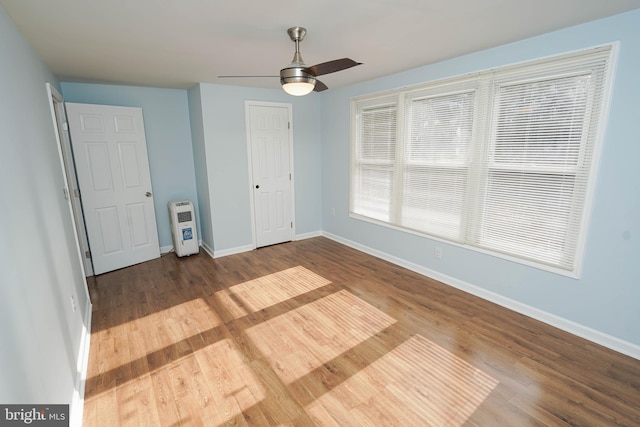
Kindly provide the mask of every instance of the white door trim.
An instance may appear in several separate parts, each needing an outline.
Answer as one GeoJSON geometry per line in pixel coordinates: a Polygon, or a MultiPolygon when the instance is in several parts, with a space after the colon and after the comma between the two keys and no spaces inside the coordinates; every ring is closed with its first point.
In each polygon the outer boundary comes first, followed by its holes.
{"type": "Polygon", "coordinates": [[[254,199],[254,181],[252,163],[251,123],[249,111],[251,106],[273,107],[286,108],[288,113],[288,122],[289,124],[288,131],[289,151],[291,155],[289,157],[289,164],[291,176],[291,216],[293,223],[292,235],[294,240],[296,235],[295,202],[295,183],[294,162],[293,139],[293,129],[292,104],[288,103],[247,100],[245,102],[245,121],[246,133],[248,169],[249,179],[249,186],[248,190],[249,194],[251,219],[252,249],[257,249],[257,243],[255,221],[255,217],[256,213],[254,199]]]}
{"type": "Polygon", "coordinates": [[[75,170],[71,153],[71,148],[68,130],[64,129],[63,123],[66,123],[66,115],[63,120],[64,108],[64,101],[62,95],[47,81],[46,88],[50,106],[50,110],[63,178],[64,187],[63,191],[67,199],[69,212],[75,239],[79,264],[82,275],[83,286],[85,293],[85,305],[82,332],[77,357],[77,364],[78,372],[74,386],[70,411],[70,419],[71,425],[81,425],[83,414],[85,385],[88,366],[91,332],[91,324],[92,306],[86,278],[87,274],[93,275],[91,260],[84,257],[83,244],[88,246],[82,210],[79,199],[74,196],[70,190],[70,183],[77,189],[77,181],[75,177],[75,170]],[[57,115],[56,109],[62,113],[57,115]]]}
{"type": "MultiPolygon", "coordinates": [[[[68,129],[64,127],[67,123],[64,108],[64,99],[54,86],[47,82],[46,87],[49,96],[51,113],[60,161],[63,172],[65,189],[63,190],[68,200],[74,231],[80,262],[83,267],[83,277],[93,276],[93,268],[91,263],[91,259],[84,256],[85,253],[90,250],[87,237],[80,197],[75,194],[79,187],[75,175],[75,167],[73,162],[72,151],[68,129]],[[56,114],[56,110],[61,111],[56,114]]],[[[89,295],[87,289],[86,299],[89,300],[89,295]]],[[[85,278],[85,289],[87,288],[85,278]]]]}

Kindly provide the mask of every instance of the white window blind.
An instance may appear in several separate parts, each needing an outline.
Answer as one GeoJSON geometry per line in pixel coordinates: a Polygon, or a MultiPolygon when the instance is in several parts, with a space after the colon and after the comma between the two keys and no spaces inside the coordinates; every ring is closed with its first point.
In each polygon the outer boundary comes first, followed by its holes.
{"type": "Polygon", "coordinates": [[[534,263],[573,273],[578,267],[588,214],[589,193],[595,177],[594,161],[605,110],[613,46],[605,46],[559,57],[506,67],[449,80],[352,100],[352,144],[351,211],[354,215],[534,263]]]}
{"type": "Polygon", "coordinates": [[[462,238],[462,219],[466,195],[474,109],[474,91],[467,91],[432,95],[418,92],[407,97],[406,105],[407,113],[407,145],[404,150],[404,157],[402,179],[403,183],[399,206],[401,211],[398,224],[411,229],[458,241],[462,238]]]}
{"type": "Polygon", "coordinates": [[[397,129],[397,97],[389,97],[361,103],[357,109],[358,124],[355,128],[357,132],[356,138],[360,143],[353,146],[352,187],[351,193],[354,197],[351,203],[351,211],[378,220],[389,222],[390,218],[394,183],[397,129]]]}

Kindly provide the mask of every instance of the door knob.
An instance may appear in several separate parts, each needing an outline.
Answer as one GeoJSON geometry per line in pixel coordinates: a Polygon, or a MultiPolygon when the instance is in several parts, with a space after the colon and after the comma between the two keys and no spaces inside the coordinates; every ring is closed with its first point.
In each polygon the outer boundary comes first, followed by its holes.
{"type": "Polygon", "coordinates": [[[145,195],[147,197],[151,197],[152,195],[152,193],[150,192],[146,192],[145,195]]]}
{"type": "Polygon", "coordinates": [[[259,189],[259,185],[256,185],[255,188],[258,189],[259,189]]]}

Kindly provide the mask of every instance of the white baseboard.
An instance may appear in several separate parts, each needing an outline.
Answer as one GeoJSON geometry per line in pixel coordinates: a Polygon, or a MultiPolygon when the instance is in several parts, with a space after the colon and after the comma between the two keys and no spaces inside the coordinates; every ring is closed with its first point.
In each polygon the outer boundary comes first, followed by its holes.
{"type": "Polygon", "coordinates": [[[238,247],[222,250],[216,251],[212,251],[206,250],[210,255],[213,253],[212,258],[218,258],[231,255],[247,252],[256,249],[254,245],[245,245],[238,247]]]}
{"type": "MultiPolygon", "coordinates": [[[[200,244],[203,249],[213,258],[217,258],[251,251],[256,249],[255,245],[250,244],[228,249],[216,251],[205,243],[201,241],[200,244]]],[[[323,235],[322,231],[316,231],[308,233],[299,234],[294,237],[294,240],[302,240],[310,238],[322,236],[323,235]]]]}
{"type": "Polygon", "coordinates": [[[640,360],[640,346],[550,313],[508,298],[485,289],[394,256],[324,231],[323,236],[365,253],[387,261],[438,281],[509,309],[565,331],[636,359],[640,360]]]}
{"type": "Polygon", "coordinates": [[[296,241],[301,240],[307,239],[315,237],[318,237],[323,235],[322,231],[319,230],[317,231],[307,233],[299,234],[296,235],[295,238],[296,241]]]}
{"type": "Polygon", "coordinates": [[[87,377],[91,334],[92,304],[88,298],[85,307],[85,317],[83,320],[83,329],[78,356],[76,383],[70,407],[70,418],[69,422],[71,427],[81,427],[83,419],[84,400],[85,388],[87,377]]]}
{"type": "Polygon", "coordinates": [[[214,258],[214,250],[206,243],[202,241],[200,244],[201,248],[212,258],[214,258]]]}

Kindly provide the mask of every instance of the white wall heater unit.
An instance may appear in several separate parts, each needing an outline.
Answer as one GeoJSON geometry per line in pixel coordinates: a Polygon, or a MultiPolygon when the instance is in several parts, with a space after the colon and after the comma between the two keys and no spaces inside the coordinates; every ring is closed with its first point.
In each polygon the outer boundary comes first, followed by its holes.
{"type": "Polygon", "coordinates": [[[193,204],[187,200],[181,201],[173,201],[168,203],[169,212],[172,235],[175,253],[180,257],[195,254],[199,252],[199,242],[196,227],[195,214],[193,204]]]}

